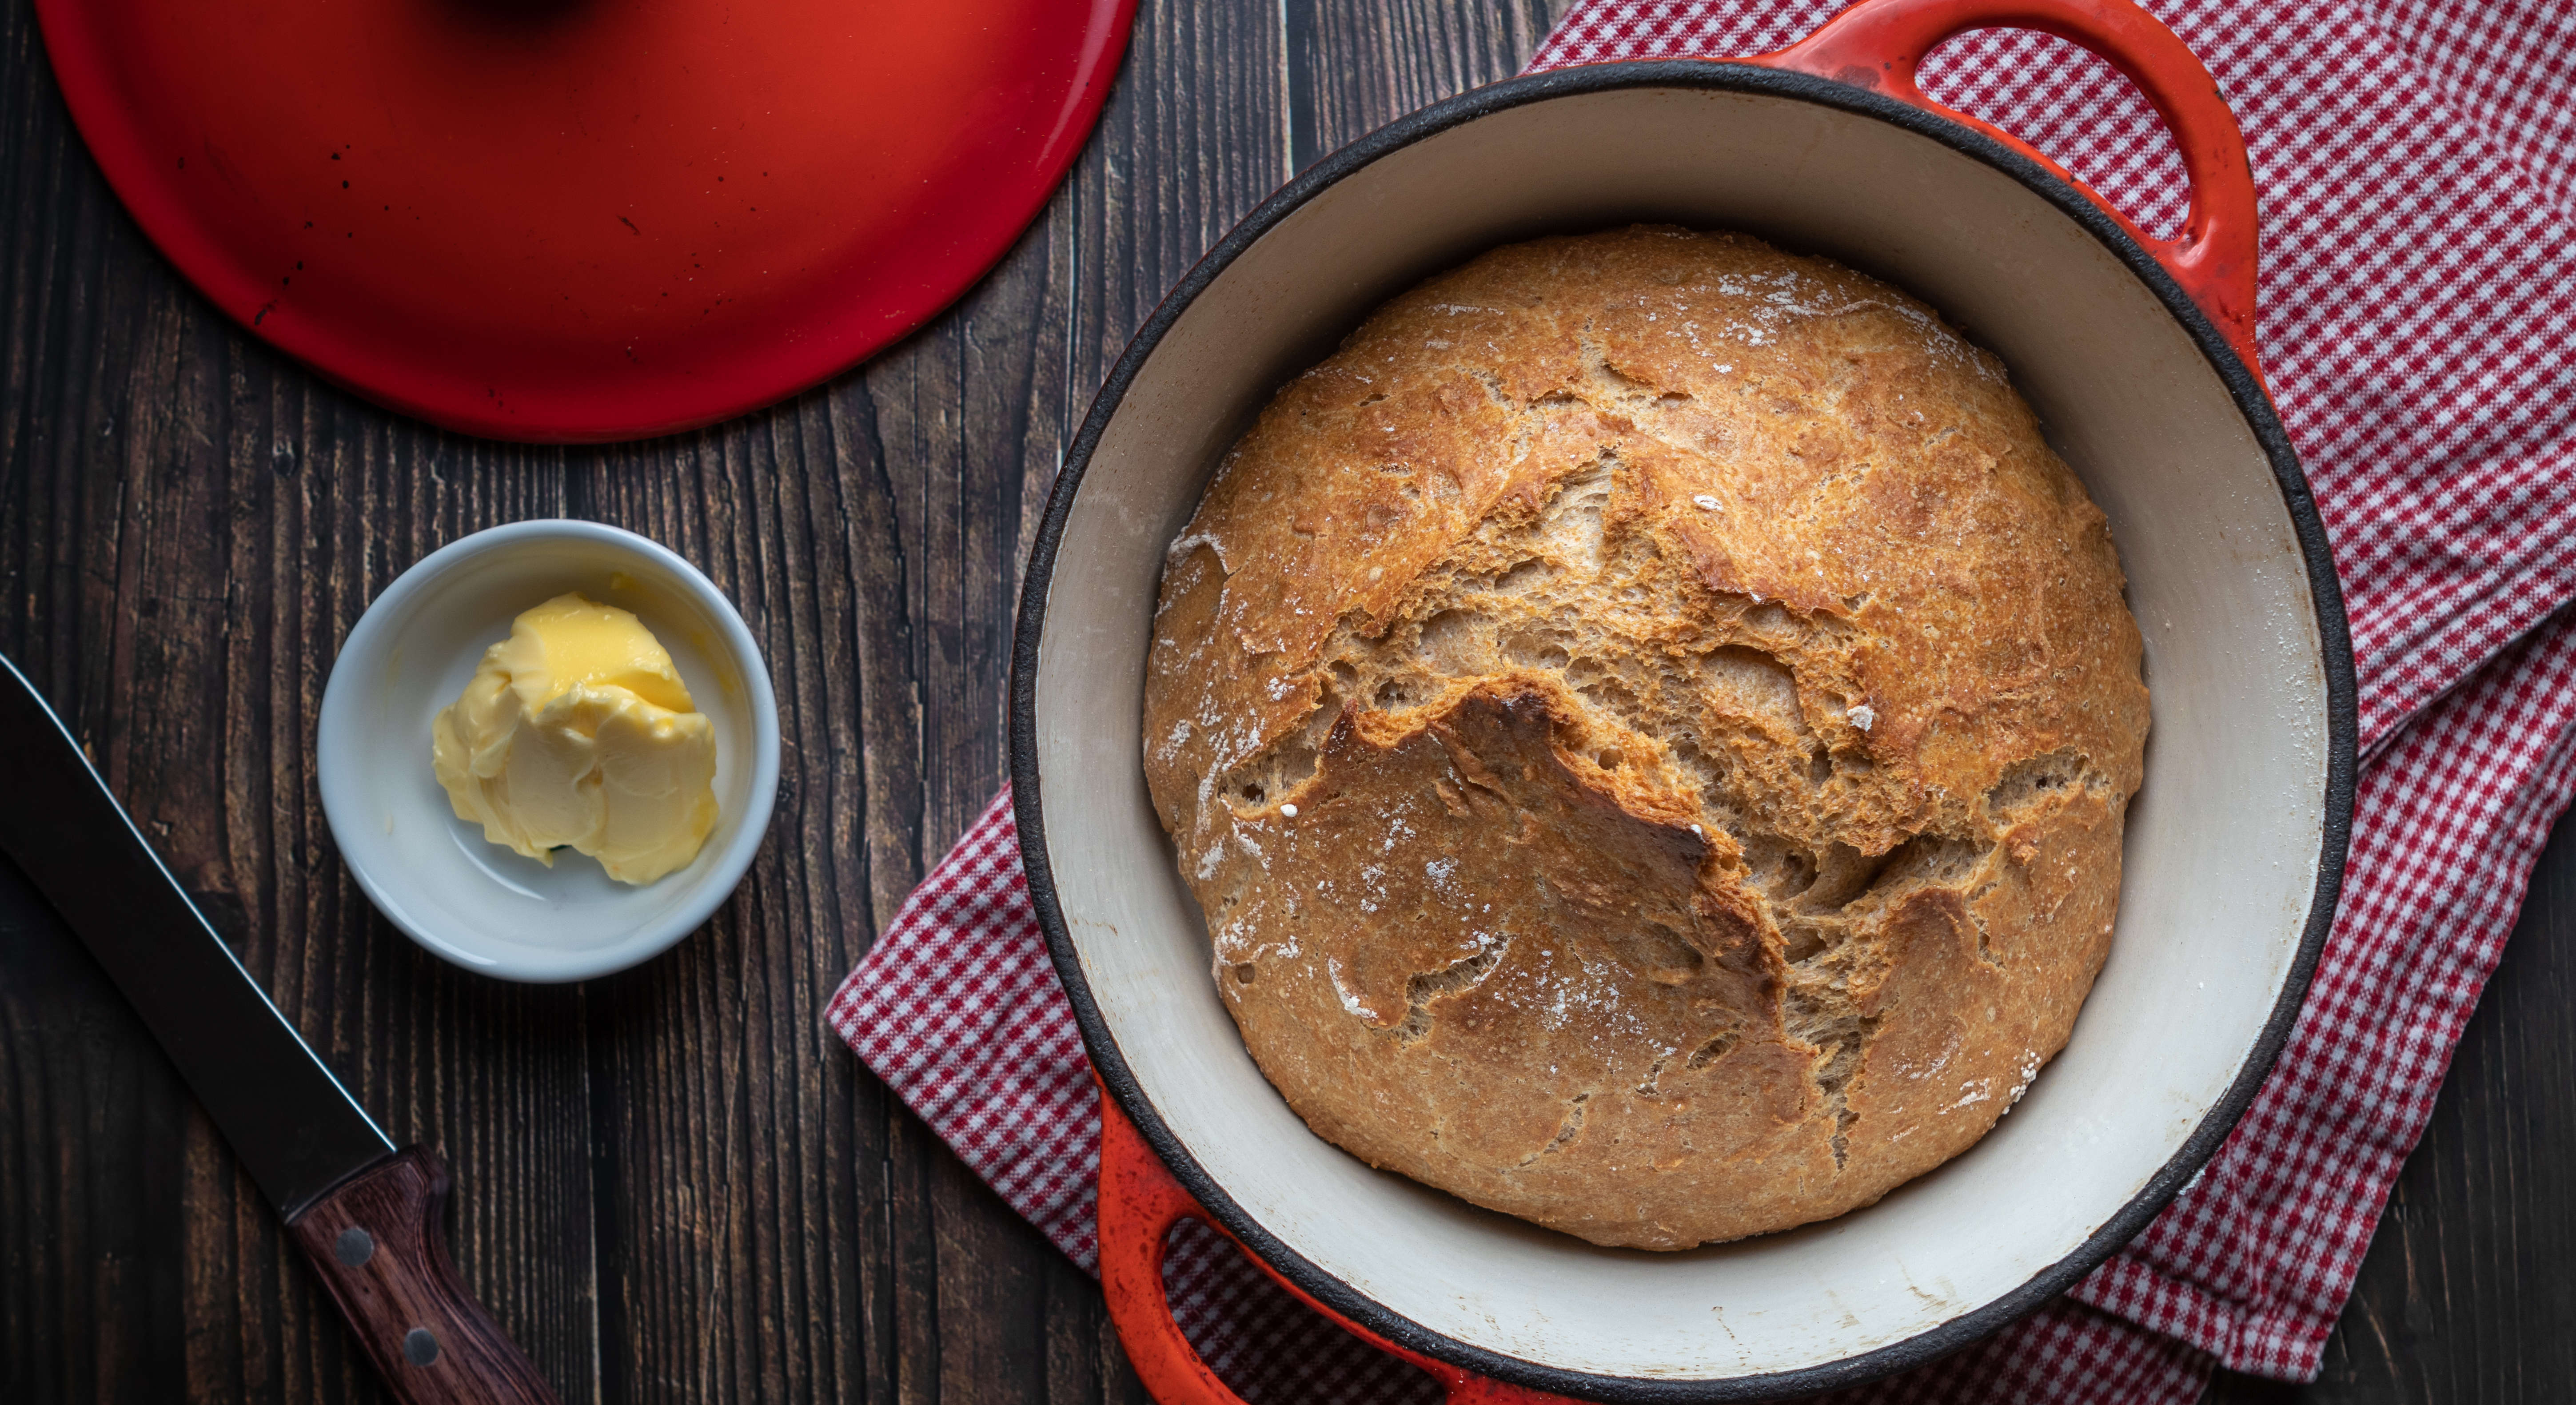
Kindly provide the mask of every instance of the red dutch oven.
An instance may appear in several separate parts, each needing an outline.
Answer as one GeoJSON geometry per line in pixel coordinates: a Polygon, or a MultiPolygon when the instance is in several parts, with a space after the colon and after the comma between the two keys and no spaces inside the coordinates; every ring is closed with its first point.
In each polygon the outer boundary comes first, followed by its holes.
{"type": "Polygon", "coordinates": [[[1104,1289],[1136,1370],[1165,1405],[1233,1405],[1170,1319],[1160,1272],[1168,1231],[1183,1216],[1212,1222],[1308,1304],[1445,1382],[1451,1400],[1731,1401],[1852,1385],[1953,1351],[2065,1290],[2143,1226],[2201,1166],[2245,1108],[2289,1029],[2335,907],[2352,798],[2354,686],[2337,580],[2308,490],[2264,390],[2254,340],[2256,201],[2240,133],[2208,73],[2174,35],[2124,0],[1864,0],[1796,46],[1758,59],[1597,65],[1510,80],[1424,109],[1333,155],[1266,202],[1174,290],[1113,371],[1058,482],[1030,565],[1016,644],[1012,748],[1018,818],[1032,895],[1105,1091],[1099,1228],[1104,1289]],[[1279,384],[1321,357],[1380,300],[1503,241],[1641,220],[1744,230],[1863,269],[1923,297],[2003,357],[2061,453],[2109,516],[2145,636],[2154,718],[2145,785],[2131,809],[2114,950],[2065,1049],[1987,1139],[1867,1209],[1787,1233],[1667,1255],[1604,1249],[1488,1212],[1363,1165],[1311,1134],[1248,1057],[1208,975],[1207,937],[1144,790],[1140,725],[1143,667],[1163,557],[1221,455],[1279,384]],[[2086,46],[2130,76],[2178,140],[2194,200],[2179,238],[2153,239],[2034,149],[1923,97],[1914,74],[1929,49],[1963,30],[2002,26],[2041,30],[2086,46]]]}
{"type": "Polygon", "coordinates": [[[678,432],[768,404],[854,365],[938,313],[1009,250],[1083,146],[1125,46],[1134,0],[969,0],[868,6],[821,0],[734,5],[711,0],[248,0],[35,0],[46,44],[68,107],[107,178],[153,243],[217,306],[260,337],[370,400],[456,430],[510,440],[596,442],[678,432]]]}

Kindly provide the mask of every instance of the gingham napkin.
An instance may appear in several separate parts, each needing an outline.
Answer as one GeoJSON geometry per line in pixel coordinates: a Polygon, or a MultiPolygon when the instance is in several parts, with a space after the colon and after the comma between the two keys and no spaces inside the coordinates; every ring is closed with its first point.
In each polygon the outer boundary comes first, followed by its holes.
{"type": "MultiPolygon", "coordinates": [[[[2209,1166],[2150,1228],[2062,1299],[1961,1354],[1837,1399],[1876,1402],[2193,1402],[2216,1364],[2289,1381],[2313,1378],[2400,1164],[2421,1133],[2459,1035],[2513,923],[2534,859],[2576,782],[2576,557],[2576,192],[2576,11],[2541,0],[2454,7],[2390,0],[2250,6],[2225,0],[2148,0],[2212,70],[2244,126],[2264,207],[2259,339],[2275,395],[2332,535],[2359,667],[2362,769],[2343,901],[2298,1026],[2251,1110],[2209,1166]]],[[[1028,904],[1005,793],[932,874],[831,1002],[829,1020],[871,1067],[1011,1203],[1085,1266],[1091,1265],[1098,1120],[1087,1063],[1028,904]]],[[[1948,44],[1925,67],[1928,92],[2031,140],[2157,233],[2178,227],[2188,194],[2157,120],[2123,78],[2072,45],[2021,31],[1987,31],[1948,44]]],[[[1351,1347],[1209,1233],[1184,1225],[1169,1275],[1176,1312],[1201,1353],[1251,1401],[1431,1401],[1429,1378],[1351,1347]]],[[[1611,60],[1762,53],[1801,38],[1840,6],[1809,0],[1634,4],[1584,0],[1541,47],[1532,69],[1611,60]]]]}

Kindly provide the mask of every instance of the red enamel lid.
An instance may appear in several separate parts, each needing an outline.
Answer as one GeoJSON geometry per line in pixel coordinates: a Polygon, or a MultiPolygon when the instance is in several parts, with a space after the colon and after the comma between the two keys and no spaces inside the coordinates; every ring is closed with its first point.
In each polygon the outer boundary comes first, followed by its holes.
{"type": "Polygon", "coordinates": [[[37,0],[42,29],[71,112],[112,184],[152,239],[218,305],[279,347],[371,399],[458,430],[511,440],[600,441],[669,433],[760,407],[850,366],[936,314],[1002,255],[1041,206],[1086,138],[1123,52],[1134,0],[762,0],[237,0],[37,0]]]}

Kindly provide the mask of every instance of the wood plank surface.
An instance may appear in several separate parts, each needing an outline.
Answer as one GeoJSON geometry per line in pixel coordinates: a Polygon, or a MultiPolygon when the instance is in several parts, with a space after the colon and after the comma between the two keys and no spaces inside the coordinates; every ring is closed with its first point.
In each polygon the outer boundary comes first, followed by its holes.
{"type": "MultiPolygon", "coordinates": [[[[175,278],[110,194],[67,121],[25,0],[8,0],[0,24],[0,646],[56,699],[142,825],[252,970],[397,1140],[438,1144],[456,1174],[453,1241],[463,1276],[573,1405],[622,1401],[1141,1402],[1105,1323],[1096,1287],[976,1181],[820,1024],[825,996],[1004,775],[1004,683],[1020,563],[1063,450],[1129,335],[1204,250],[1299,167],[1406,110],[1517,70],[1565,0],[1149,0],[1098,131],[1065,185],[998,268],[944,315],[856,372],[728,426],[651,443],[590,449],[512,447],[443,434],[333,390],[238,329],[175,278]],[[639,970],[569,988],[506,986],[421,953],[372,910],[337,861],[310,774],[315,712],[332,657],[367,601],[428,550],[486,525],[551,514],[607,520],[671,544],[738,602],[777,679],[785,744],[773,830],[748,880],[703,932],[639,970]]],[[[359,1402],[382,1397],[270,1214],[113,988],[0,861],[0,1402],[359,1402]]],[[[2512,1401],[2576,1399],[2568,1262],[2576,1222],[2561,1166],[2576,1147],[2576,1006],[2568,999],[2576,852],[2558,845],[2378,1245],[2321,1384],[2301,1391],[2222,1379],[2213,1400],[2512,1401]]]]}

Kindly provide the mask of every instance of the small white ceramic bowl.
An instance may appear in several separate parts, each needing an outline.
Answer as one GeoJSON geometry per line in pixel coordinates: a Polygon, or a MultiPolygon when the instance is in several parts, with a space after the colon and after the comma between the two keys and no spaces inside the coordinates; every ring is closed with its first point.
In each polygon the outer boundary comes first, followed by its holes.
{"type": "Polygon", "coordinates": [[[577,981],[621,970],[657,956],[703,923],[739,883],[765,834],[780,773],[775,695],[758,647],[735,608],[700,571],[662,545],[616,527],[576,520],[537,520],[491,528],[445,545],[403,574],[373,602],[347,638],[326,687],[318,731],[318,780],[327,820],[345,863],[377,908],[419,944],[449,961],[496,978],[533,982],[577,981]],[[633,612],[667,648],[695,703],[716,727],[718,822],[693,862],[640,888],[615,882],[589,857],[565,852],[549,867],[486,840],[479,825],[457,819],[431,768],[431,721],[460,694],[489,646],[506,638],[517,614],[562,592],[574,591],[633,612]]]}

